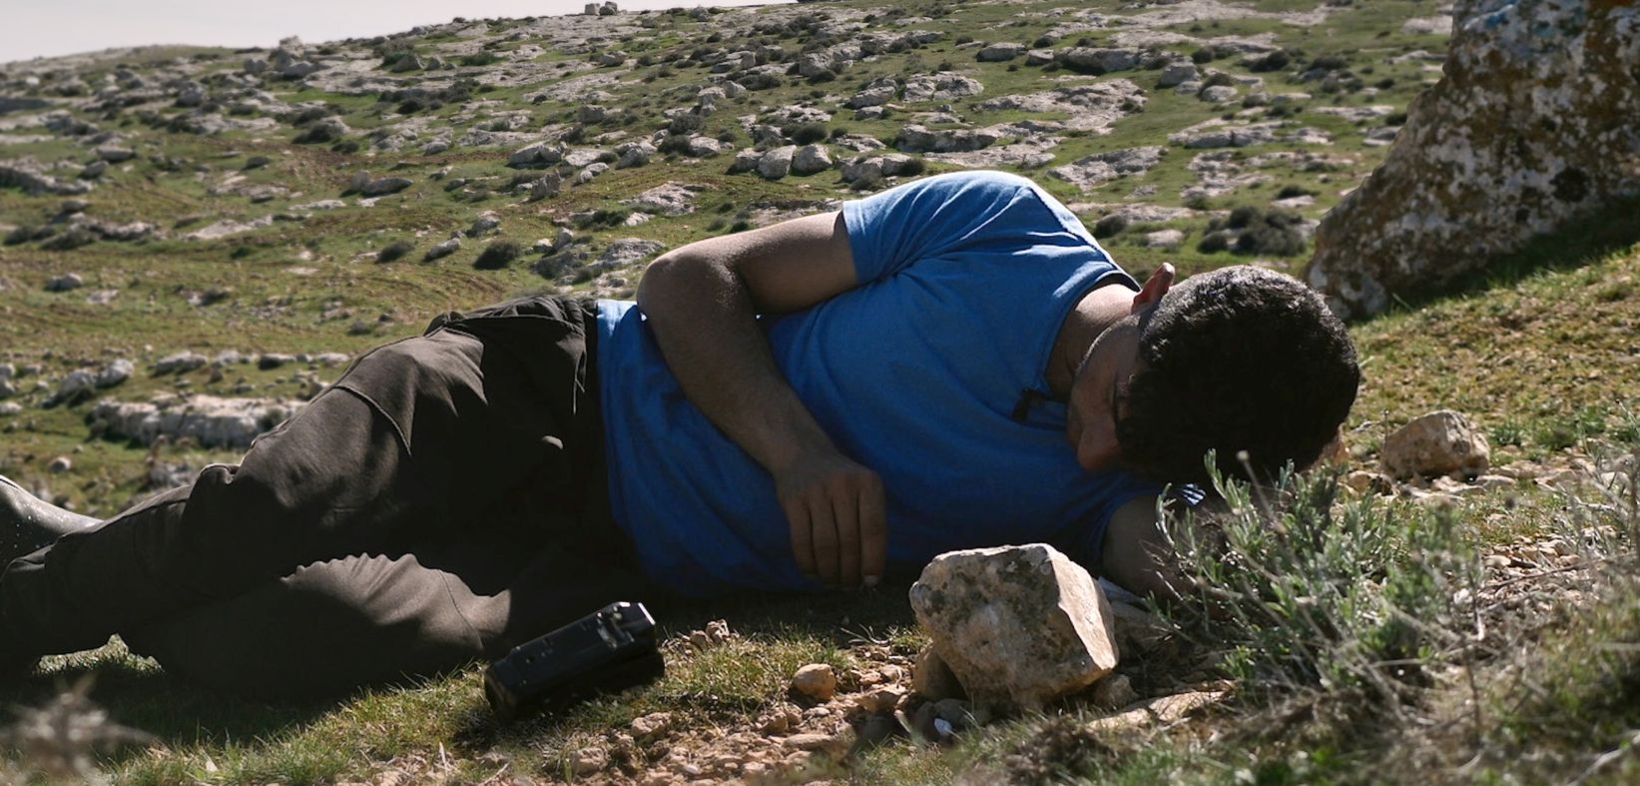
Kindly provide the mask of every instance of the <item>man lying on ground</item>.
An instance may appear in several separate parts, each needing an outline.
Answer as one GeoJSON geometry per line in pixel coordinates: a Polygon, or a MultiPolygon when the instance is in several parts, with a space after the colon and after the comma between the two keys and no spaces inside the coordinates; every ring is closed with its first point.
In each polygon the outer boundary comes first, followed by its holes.
{"type": "Polygon", "coordinates": [[[1274,472],[1287,462],[1308,466],[1335,435],[1355,398],[1360,373],[1347,334],[1318,298],[1294,279],[1252,267],[1227,268],[1176,283],[1166,264],[1140,284],[1116,266],[1066,207],[1028,180],[990,171],[920,179],[817,215],[682,246],[652,262],[634,303],[537,296],[435,319],[425,334],[373,349],[291,419],[256,441],[239,464],[207,466],[189,486],[162,493],[107,521],[81,520],[0,483],[1,528],[36,539],[0,573],[0,664],[24,669],[41,655],[98,647],[113,633],[169,670],[225,689],[262,694],[318,693],[447,670],[506,650],[612,601],[869,585],[953,549],[1047,541],[1111,581],[1142,594],[1169,592],[1156,518],[1160,483],[1200,482],[1209,448],[1231,474],[1274,472]]]}

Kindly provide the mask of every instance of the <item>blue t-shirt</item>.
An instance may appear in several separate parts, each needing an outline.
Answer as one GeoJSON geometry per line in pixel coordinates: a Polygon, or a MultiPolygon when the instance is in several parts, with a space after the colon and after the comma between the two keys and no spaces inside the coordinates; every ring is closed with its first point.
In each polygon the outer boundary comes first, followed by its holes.
{"type": "MultiPolygon", "coordinates": [[[[915,181],[842,206],[860,286],[805,310],[762,320],[777,363],[802,401],[845,454],[880,474],[886,492],[889,569],[916,569],[948,550],[1033,542],[1050,542],[1086,564],[1096,565],[1108,517],[1123,503],[1160,488],[1118,472],[1090,474],[1079,466],[1065,435],[1065,404],[1040,400],[1015,419],[1023,390],[1045,391],[1050,351],[1064,318],[1086,292],[1105,283],[1137,288],[1065,207],[1027,179],[998,172],[964,172],[915,181]]],[[[819,585],[800,574],[791,553],[788,528],[768,473],[710,423],[687,399],[665,363],[642,312],[626,302],[601,301],[598,361],[614,517],[634,541],[648,575],[679,592],[703,596],[737,588],[811,590],[819,585]]]]}

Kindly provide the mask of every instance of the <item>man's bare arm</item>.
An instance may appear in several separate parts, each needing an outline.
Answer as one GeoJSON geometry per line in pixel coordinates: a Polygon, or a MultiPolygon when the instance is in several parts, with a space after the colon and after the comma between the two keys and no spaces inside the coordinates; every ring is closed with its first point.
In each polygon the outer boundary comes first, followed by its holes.
{"type": "Polygon", "coordinates": [[[1176,570],[1175,557],[1161,530],[1155,496],[1144,496],[1125,503],[1114,513],[1104,535],[1100,575],[1138,595],[1152,597],[1164,603],[1178,600],[1182,586],[1176,570]]]}
{"type": "Polygon", "coordinates": [[[780,372],[756,318],[758,314],[777,314],[808,307],[859,285],[842,216],[833,212],[685,245],[656,259],[644,273],[637,296],[668,364],[692,403],[732,440],[770,472],[791,531],[794,559],[803,571],[827,583],[850,585],[877,580],[884,568],[886,548],[883,489],[877,474],[842,454],[799,399],[780,372]]]}

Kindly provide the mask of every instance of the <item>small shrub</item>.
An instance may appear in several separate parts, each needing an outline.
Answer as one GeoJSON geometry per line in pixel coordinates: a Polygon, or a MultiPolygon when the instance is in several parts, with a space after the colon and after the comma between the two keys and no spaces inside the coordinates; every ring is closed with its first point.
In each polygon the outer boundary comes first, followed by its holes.
{"type": "Polygon", "coordinates": [[[1286,49],[1277,49],[1255,60],[1249,65],[1249,69],[1254,72],[1265,72],[1278,71],[1287,67],[1293,61],[1286,49]]]}
{"type": "Polygon", "coordinates": [[[1293,184],[1289,184],[1282,187],[1276,195],[1276,199],[1286,199],[1303,196],[1315,196],[1318,192],[1293,184]]]}
{"type": "Polygon", "coordinates": [[[97,239],[97,235],[90,230],[76,225],[66,231],[47,238],[40,246],[44,250],[63,251],[76,249],[94,243],[97,239]]]}
{"type": "Polygon", "coordinates": [[[381,249],[377,255],[377,261],[381,263],[390,263],[403,258],[413,251],[415,247],[414,243],[406,240],[398,240],[381,249]]]}
{"type": "Polygon", "coordinates": [[[668,132],[674,136],[687,136],[698,132],[705,127],[705,118],[700,115],[692,113],[685,113],[673,116],[667,126],[668,132]]]}
{"type": "Polygon", "coordinates": [[[604,209],[600,208],[590,213],[577,216],[575,222],[577,229],[584,229],[602,227],[613,227],[623,225],[631,211],[624,209],[604,209]]]}
{"type": "Polygon", "coordinates": [[[508,240],[496,240],[489,243],[474,261],[473,268],[481,270],[492,270],[504,268],[523,254],[523,248],[519,243],[508,240]]]}
{"type": "Polygon", "coordinates": [[[8,232],[4,240],[4,245],[10,246],[24,243],[47,236],[52,232],[46,231],[42,235],[42,231],[48,228],[25,225],[21,225],[8,232]]]}
{"type": "Polygon", "coordinates": [[[914,177],[921,176],[926,170],[926,161],[919,157],[915,157],[904,164],[901,168],[900,175],[908,177],[914,177]]]}
{"type": "Polygon", "coordinates": [[[1105,216],[1096,223],[1093,229],[1094,238],[1104,239],[1118,234],[1128,227],[1129,219],[1125,215],[1118,213],[1105,216]]]}
{"type": "Polygon", "coordinates": [[[1198,65],[1204,64],[1213,61],[1217,56],[1216,51],[1211,47],[1201,47],[1191,53],[1191,60],[1198,65]]]}
{"type": "Polygon", "coordinates": [[[1339,55],[1324,55],[1313,59],[1309,65],[1312,70],[1332,71],[1344,69],[1348,67],[1349,63],[1347,59],[1339,55]]]}
{"type": "Polygon", "coordinates": [[[1203,87],[1230,86],[1234,86],[1234,79],[1230,74],[1223,72],[1217,72],[1206,78],[1202,83],[1203,87]]]}
{"type": "Polygon", "coordinates": [[[493,52],[486,50],[481,51],[461,57],[459,61],[462,66],[473,67],[479,67],[491,65],[501,60],[501,58],[493,52]]]}
{"type": "Polygon", "coordinates": [[[1163,527],[1183,565],[1185,595],[1195,597],[1194,607],[1213,609],[1212,617],[1185,622],[1195,628],[1190,637],[1223,656],[1221,664],[1244,689],[1273,697],[1315,691],[1344,699],[1351,713],[1397,710],[1429,680],[1424,670],[1432,651],[1463,640],[1462,623],[1442,625],[1435,621],[1465,619],[1464,608],[1454,599],[1459,588],[1478,586],[1481,574],[1478,560],[1449,513],[1383,504],[1374,494],[1350,499],[1339,494],[1339,469],[1322,469],[1304,477],[1285,472],[1269,487],[1256,489],[1215,478],[1213,485],[1225,502],[1223,515],[1168,518],[1163,527]]]}
{"type": "Polygon", "coordinates": [[[1263,212],[1258,206],[1244,205],[1233,208],[1230,214],[1226,225],[1233,229],[1244,229],[1263,220],[1264,216],[1263,212]]]}
{"type": "Polygon", "coordinates": [[[826,139],[829,133],[824,124],[819,122],[810,122],[783,129],[782,133],[796,144],[803,145],[816,143],[826,139]]]}
{"type": "Polygon", "coordinates": [[[1197,250],[1202,253],[1208,254],[1221,252],[1227,250],[1229,246],[1229,237],[1224,231],[1212,231],[1203,235],[1197,245],[1197,250]]]}

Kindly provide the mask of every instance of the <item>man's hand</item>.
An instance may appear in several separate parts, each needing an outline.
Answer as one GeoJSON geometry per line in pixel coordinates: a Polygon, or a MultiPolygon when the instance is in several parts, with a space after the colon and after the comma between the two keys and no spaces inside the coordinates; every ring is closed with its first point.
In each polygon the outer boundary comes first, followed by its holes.
{"type": "Polygon", "coordinates": [[[794,558],[801,571],[828,586],[874,586],[883,574],[886,560],[886,522],[883,484],[876,473],[836,452],[808,452],[774,473],[776,492],[789,524],[794,558]]]}

